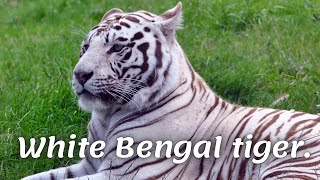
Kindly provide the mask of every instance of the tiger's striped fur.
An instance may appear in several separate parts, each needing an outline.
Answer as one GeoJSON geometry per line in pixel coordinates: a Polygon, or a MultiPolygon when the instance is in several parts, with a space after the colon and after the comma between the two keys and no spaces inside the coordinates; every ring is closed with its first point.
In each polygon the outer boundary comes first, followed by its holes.
{"type": "Polygon", "coordinates": [[[80,106],[92,112],[92,118],[88,126],[90,142],[101,140],[106,141],[105,156],[99,159],[92,158],[89,154],[78,164],[30,176],[24,179],[62,179],[66,178],[85,179],[168,179],[317,179],[320,162],[320,142],[318,136],[320,129],[320,116],[299,112],[261,108],[243,107],[229,103],[212,92],[205,82],[193,69],[183,51],[175,38],[175,30],[179,28],[182,20],[181,2],[175,7],[159,16],[143,11],[131,13],[124,13],[118,9],[113,9],[106,13],[99,25],[95,26],[84,40],[80,55],[80,59],[74,70],[73,87],[79,98],[80,106]],[[185,163],[177,165],[173,163],[172,159],[151,157],[143,159],[135,155],[127,159],[118,158],[115,154],[117,137],[133,137],[135,141],[135,148],[139,142],[146,140],[171,140],[175,143],[182,140],[188,140],[195,142],[202,140],[212,140],[219,135],[223,137],[221,158],[200,158],[190,157],[185,163]],[[260,140],[268,140],[274,142],[281,140],[305,140],[305,146],[298,151],[298,157],[293,159],[289,156],[280,160],[271,155],[263,164],[253,164],[251,160],[243,157],[233,159],[232,143],[237,136],[243,138],[249,133],[253,134],[253,142],[260,140]],[[308,158],[304,158],[303,154],[307,151],[312,155],[308,158]]]}

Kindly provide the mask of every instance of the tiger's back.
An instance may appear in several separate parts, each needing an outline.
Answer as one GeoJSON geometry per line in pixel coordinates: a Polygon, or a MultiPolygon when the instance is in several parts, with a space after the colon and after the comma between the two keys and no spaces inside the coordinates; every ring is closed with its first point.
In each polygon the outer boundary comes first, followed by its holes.
{"type": "MultiPolygon", "coordinates": [[[[171,179],[265,179],[293,178],[312,179],[317,178],[317,174],[314,170],[319,164],[319,142],[317,137],[320,129],[319,116],[305,113],[265,108],[257,108],[245,107],[228,103],[212,92],[202,80],[196,78],[191,87],[179,97],[174,96],[178,102],[186,101],[180,104],[176,104],[172,107],[163,105],[163,109],[159,108],[151,112],[146,112],[142,111],[142,116],[134,119],[134,122],[126,128],[121,128],[118,125],[119,131],[113,131],[107,136],[112,137],[109,142],[116,142],[118,137],[134,137],[135,142],[141,142],[145,140],[153,140],[153,142],[160,140],[171,140],[175,142],[186,140],[190,141],[194,143],[205,140],[214,142],[214,138],[218,136],[222,136],[221,157],[215,159],[211,153],[211,158],[196,158],[192,155],[184,164],[174,164],[171,159],[164,158],[160,159],[155,158],[139,159],[136,154],[132,158],[126,159],[114,160],[115,152],[110,154],[110,158],[107,162],[119,162],[113,164],[116,168],[109,166],[107,169],[116,174],[126,172],[124,177],[129,179],[135,177],[138,179],[154,179],[164,177],[171,179]],[[306,145],[298,151],[297,157],[293,158],[290,155],[290,144],[287,157],[279,159],[274,157],[271,152],[269,157],[264,163],[258,164],[252,163],[253,155],[249,158],[244,158],[244,148],[241,148],[240,157],[234,158],[234,154],[233,143],[236,138],[245,138],[248,134],[252,134],[253,145],[257,142],[262,140],[271,141],[273,145],[277,142],[285,140],[289,142],[303,140],[306,145]],[[150,119],[150,116],[154,116],[152,125],[146,125],[150,119]],[[305,152],[309,152],[311,156],[307,158],[303,157],[305,152]]],[[[116,143],[109,148],[115,150],[116,143]]],[[[170,103],[173,99],[167,98],[171,100],[165,103],[170,103]]],[[[131,119],[121,117],[127,121],[131,119]]],[[[261,152],[263,152],[265,147],[262,147],[261,152]]],[[[133,146],[135,150],[137,146],[133,146]]]]}

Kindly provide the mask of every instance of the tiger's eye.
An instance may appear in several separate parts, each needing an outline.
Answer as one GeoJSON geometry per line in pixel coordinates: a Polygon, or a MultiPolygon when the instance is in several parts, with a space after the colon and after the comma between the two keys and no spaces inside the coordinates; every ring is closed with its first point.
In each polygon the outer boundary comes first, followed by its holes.
{"type": "Polygon", "coordinates": [[[119,52],[124,46],[125,45],[115,44],[113,47],[114,52],[119,52]]]}

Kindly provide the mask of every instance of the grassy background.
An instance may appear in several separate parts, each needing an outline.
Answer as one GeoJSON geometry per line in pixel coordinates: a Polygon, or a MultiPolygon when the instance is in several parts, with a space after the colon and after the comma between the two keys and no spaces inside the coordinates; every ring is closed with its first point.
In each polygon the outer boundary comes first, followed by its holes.
{"type": "MultiPolygon", "coordinates": [[[[72,92],[70,83],[72,70],[78,59],[79,47],[83,37],[82,32],[86,32],[93,26],[98,23],[103,14],[112,7],[118,7],[126,11],[133,11],[143,9],[159,14],[174,6],[176,2],[149,0],[131,1],[124,0],[120,1],[92,0],[88,1],[72,0],[30,0],[26,1],[12,0],[0,0],[0,179],[17,179],[30,174],[73,163],[74,159],[42,158],[35,160],[31,158],[25,159],[19,158],[19,150],[18,137],[22,136],[26,139],[44,137],[55,136],[59,139],[68,139],[69,134],[76,133],[79,138],[86,136],[86,127],[90,114],[81,111],[77,106],[75,97],[72,92]]],[[[206,0],[201,1],[191,0],[185,0],[183,4],[185,23],[184,29],[178,32],[178,39],[195,68],[218,94],[232,102],[244,105],[270,107],[273,101],[282,94],[289,94],[289,97],[272,108],[293,109],[313,113],[319,113],[320,109],[315,105],[320,104],[320,67],[319,63],[320,51],[320,1],[316,0],[206,0]]]]}

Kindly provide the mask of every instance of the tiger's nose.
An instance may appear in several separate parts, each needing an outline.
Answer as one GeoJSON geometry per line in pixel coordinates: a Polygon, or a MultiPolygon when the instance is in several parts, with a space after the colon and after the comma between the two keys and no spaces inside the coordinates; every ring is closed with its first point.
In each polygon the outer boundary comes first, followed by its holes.
{"type": "Polygon", "coordinates": [[[93,72],[91,72],[93,71],[89,72],[75,71],[74,74],[76,78],[83,87],[85,83],[93,76],[93,72]]]}

